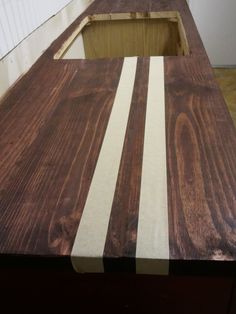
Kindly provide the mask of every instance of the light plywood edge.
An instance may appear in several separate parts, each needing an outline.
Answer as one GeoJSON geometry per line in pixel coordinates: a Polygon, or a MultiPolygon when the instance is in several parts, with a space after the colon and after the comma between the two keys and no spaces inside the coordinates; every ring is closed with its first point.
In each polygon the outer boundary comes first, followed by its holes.
{"type": "Polygon", "coordinates": [[[129,20],[162,19],[166,19],[171,21],[169,22],[177,22],[180,37],[180,41],[181,49],[184,54],[188,54],[189,48],[186,34],[182,20],[179,12],[175,11],[163,11],[161,12],[145,12],[123,13],[97,14],[87,16],[82,20],[78,26],[68,38],[64,42],[61,47],[54,55],[54,59],[61,59],[73,43],[74,41],[86,25],[87,25],[91,22],[100,21],[116,21],[129,20]]]}
{"type": "Polygon", "coordinates": [[[54,59],[60,59],[66,52],[70,46],[76,38],[80,33],[84,26],[90,22],[89,16],[87,17],[85,17],[76,29],[63,44],[61,47],[54,56],[54,59]]]}
{"type": "Polygon", "coordinates": [[[183,52],[185,55],[189,54],[189,50],[190,51],[188,42],[186,33],[185,28],[183,24],[183,22],[179,12],[176,12],[178,17],[177,18],[178,22],[178,26],[180,38],[182,46],[183,52]]]}

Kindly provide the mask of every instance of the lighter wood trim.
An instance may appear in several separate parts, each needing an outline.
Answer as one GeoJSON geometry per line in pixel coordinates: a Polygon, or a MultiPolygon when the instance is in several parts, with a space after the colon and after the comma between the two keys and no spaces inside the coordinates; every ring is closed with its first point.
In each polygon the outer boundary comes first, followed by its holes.
{"type": "Polygon", "coordinates": [[[54,59],[59,59],[63,57],[63,56],[72,44],[75,39],[87,24],[93,21],[98,21],[119,20],[152,19],[164,18],[169,19],[173,21],[178,21],[178,27],[181,39],[181,46],[182,44],[184,49],[185,54],[188,54],[189,48],[185,30],[182,21],[180,14],[176,11],[163,11],[161,12],[146,12],[124,13],[98,14],[90,15],[84,18],[78,26],[62,45],[60,49],[54,54],[54,59]]]}
{"type": "Polygon", "coordinates": [[[71,256],[72,264],[75,270],[79,272],[103,272],[103,255],[108,227],[112,205],[120,163],[125,135],[131,103],[135,77],[137,64],[137,57],[132,58],[125,58],[119,84],[108,125],[99,156],[84,209],[79,226],[73,247],[71,256]]]}
{"type": "Polygon", "coordinates": [[[183,49],[182,53],[185,55],[189,54],[189,50],[190,51],[188,42],[186,32],[179,12],[175,12],[177,13],[178,27],[180,37],[181,41],[181,48],[183,49]]]}
{"type": "Polygon", "coordinates": [[[143,159],[140,200],[138,226],[136,255],[136,272],[147,274],[168,274],[169,246],[168,216],[167,197],[167,186],[166,147],[165,119],[164,80],[164,64],[163,57],[152,57],[150,60],[150,67],[148,91],[147,106],[145,128],[143,159]]]}
{"type": "Polygon", "coordinates": [[[54,59],[60,59],[68,49],[75,39],[79,34],[85,25],[90,21],[89,16],[87,17],[85,17],[76,29],[68,38],[62,45],[61,47],[54,56],[54,59]]]}

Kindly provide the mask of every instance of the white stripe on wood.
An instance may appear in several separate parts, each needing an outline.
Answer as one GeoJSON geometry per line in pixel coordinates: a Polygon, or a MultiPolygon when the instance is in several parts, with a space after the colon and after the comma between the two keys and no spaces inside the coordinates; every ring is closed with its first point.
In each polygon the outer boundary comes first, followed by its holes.
{"type": "Polygon", "coordinates": [[[137,57],[125,58],[112,110],[105,135],[97,163],[92,181],[75,240],[72,251],[71,258],[74,269],[79,272],[103,272],[103,253],[105,244],[109,221],[115,190],[121,158],[130,109],[137,64],[137,57]]]}
{"type": "Polygon", "coordinates": [[[164,69],[163,57],[151,57],[150,62],[148,93],[146,118],[144,144],[143,160],[141,184],[137,240],[136,255],[136,272],[148,274],[168,274],[169,246],[168,218],[167,195],[166,156],[165,110],[164,69]]]}

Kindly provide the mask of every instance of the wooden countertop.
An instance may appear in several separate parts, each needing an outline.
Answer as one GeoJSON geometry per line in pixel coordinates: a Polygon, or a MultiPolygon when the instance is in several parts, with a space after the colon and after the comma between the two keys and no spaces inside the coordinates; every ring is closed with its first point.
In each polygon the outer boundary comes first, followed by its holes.
{"type": "MultiPolygon", "coordinates": [[[[164,58],[165,123],[166,146],[167,198],[167,223],[156,237],[164,238],[165,248],[159,258],[142,256],[142,263],[155,263],[156,273],[162,273],[161,269],[164,262],[165,273],[174,274],[235,274],[236,244],[236,132],[222,95],[216,82],[207,56],[186,3],[182,0],[156,1],[129,0],[123,1],[96,0],[49,48],[30,70],[9,92],[0,104],[0,261],[9,260],[17,265],[21,259],[43,263],[64,264],[72,270],[71,255],[77,237],[81,220],[88,221],[83,216],[100,157],[103,151],[104,142],[122,71],[133,58],[118,58],[94,60],[54,60],[53,56],[86,15],[104,13],[178,11],[181,16],[189,45],[190,55],[164,58]]],[[[122,271],[135,272],[140,214],[140,197],[142,188],[145,123],[148,83],[152,58],[138,57],[136,63],[133,92],[121,157],[113,197],[108,219],[105,242],[100,256],[82,256],[87,263],[102,263],[102,271],[122,271]]],[[[96,241],[87,240],[85,252],[91,246],[98,248],[96,241]]],[[[109,193],[105,190],[101,200],[109,193]]],[[[94,223],[100,221],[98,216],[94,223]]]]}

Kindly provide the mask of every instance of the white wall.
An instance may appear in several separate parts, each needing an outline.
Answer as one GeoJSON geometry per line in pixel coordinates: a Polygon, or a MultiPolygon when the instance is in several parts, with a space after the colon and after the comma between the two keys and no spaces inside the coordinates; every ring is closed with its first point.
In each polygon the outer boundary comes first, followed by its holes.
{"type": "MultiPolygon", "coordinates": [[[[70,3],[64,8],[34,31],[26,38],[22,41],[11,51],[4,57],[0,61],[0,98],[3,97],[6,92],[23,74],[27,72],[40,56],[59,35],[82,13],[93,0],[76,0],[66,1],[70,3]]],[[[0,42],[1,47],[3,47],[4,37],[0,42]]],[[[43,0],[32,0],[40,3],[45,1],[43,0]]],[[[24,0],[10,0],[13,1],[20,2],[24,0]]],[[[54,0],[46,0],[49,2],[54,0]]],[[[59,0],[56,0],[59,4],[59,0]]]]}
{"type": "Polygon", "coordinates": [[[189,5],[203,42],[206,49],[212,65],[236,65],[236,0],[189,0],[189,5]]]}
{"type": "Polygon", "coordinates": [[[20,42],[29,35],[33,31],[47,20],[54,15],[72,0],[4,0],[0,0],[0,59],[16,46],[20,42]]]}

